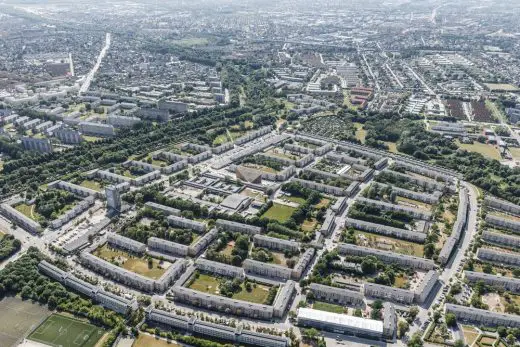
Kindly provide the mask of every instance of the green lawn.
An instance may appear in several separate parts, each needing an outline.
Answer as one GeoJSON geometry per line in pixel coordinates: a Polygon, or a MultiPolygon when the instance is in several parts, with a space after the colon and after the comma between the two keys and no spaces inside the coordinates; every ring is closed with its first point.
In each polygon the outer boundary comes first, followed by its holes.
{"type": "Polygon", "coordinates": [[[189,287],[191,289],[202,292],[217,295],[219,295],[218,288],[218,280],[216,277],[209,275],[201,273],[200,273],[198,278],[193,281],[189,287]]]}
{"type": "Polygon", "coordinates": [[[102,186],[100,182],[95,181],[91,180],[83,180],[79,185],[83,187],[98,191],[100,191],[102,190],[102,186]]]}
{"type": "Polygon", "coordinates": [[[317,301],[315,301],[312,306],[313,309],[339,314],[343,314],[345,310],[342,306],[325,302],[317,301]]]}
{"type": "Polygon", "coordinates": [[[38,214],[35,210],[35,205],[28,205],[24,203],[23,203],[16,206],[15,205],[15,209],[23,214],[27,217],[35,221],[38,221],[42,216],[38,214]]]}
{"type": "Polygon", "coordinates": [[[123,250],[112,248],[106,244],[94,251],[94,255],[100,258],[110,262],[114,261],[118,263],[121,268],[125,269],[149,278],[154,279],[158,279],[166,272],[165,268],[160,267],[160,260],[152,258],[152,266],[148,267],[148,262],[145,258],[129,254],[123,250]]]}
{"type": "Polygon", "coordinates": [[[56,347],[69,346],[90,347],[94,347],[105,333],[105,330],[96,326],[90,324],[70,317],[58,314],[52,314],[39,326],[29,335],[28,339],[37,342],[56,347]]]}
{"type": "Polygon", "coordinates": [[[292,215],[296,209],[293,207],[285,205],[275,203],[261,216],[267,218],[276,220],[282,223],[286,222],[292,215]]]}
{"type": "Polygon", "coordinates": [[[458,141],[456,141],[457,146],[462,149],[466,150],[470,152],[474,152],[479,153],[488,158],[491,159],[501,160],[501,157],[499,152],[495,146],[488,144],[477,142],[472,143],[474,144],[465,144],[461,143],[458,141]]]}
{"type": "Polygon", "coordinates": [[[367,131],[363,129],[363,124],[359,123],[354,123],[354,124],[356,128],[355,136],[357,140],[359,140],[362,144],[363,142],[364,144],[367,132],[367,131]]]}
{"type": "Polygon", "coordinates": [[[296,203],[301,204],[305,202],[306,201],[303,197],[293,196],[284,196],[283,199],[286,200],[296,203]]]}
{"type": "Polygon", "coordinates": [[[104,139],[100,137],[90,136],[82,135],[83,140],[85,140],[87,142],[95,142],[99,140],[100,140],[104,139]]]}
{"type": "MultiPolygon", "coordinates": [[[[252,289],[251,292],[246,291],[242,283],[242,290],[231,297],[234,299],[241,300],[249,302],[262,304],[266,301],[269,291],[270,287],[260,284],[252,285],[252,289]]],[[[194,280],[189,287],[191,289],[202,292],[215,295],[220,295],[219,288],[219,280],[218,278],[204,273],[200,273],[198,278],[194,280]]]]}

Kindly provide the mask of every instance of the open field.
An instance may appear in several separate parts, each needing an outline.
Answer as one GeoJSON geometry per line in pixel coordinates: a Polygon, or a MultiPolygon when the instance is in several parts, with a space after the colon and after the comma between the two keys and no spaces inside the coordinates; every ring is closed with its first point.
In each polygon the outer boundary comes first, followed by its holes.
{"type": "Polygon", "coordinates": [[[301,204],[305,202],[305,199],[303,197],[295,196],[285,196],[281,198],[284,200],[285,200],[296,203],[301,204]]]}
{"type": "Polygon", "coordinates": [[[141,333],[140,333],[138,337],[132,345],[132,347],[180,347],[180,345],[176,343],[166,341],[161,339],[157,339],[156,337],[149,335],[141,333]]]}
{"type": "Polygon", "coordinates": [[[472,144],[466,144],[460,143],[457,139],[456,143],[459,148],[466,150],[470,152],[474,152],[479,153],[486,157],[490,159],[493,159],[500,160],[501,158],[500,154],[496,147],[492,145],[475,142],[472,144]]]}
{"type": "Polygon", "coordinates": [[[67,346],[94,347],[105,333],[104,329],[95,326],[83,321],[59,314],[52,314],[35,330],[29,335],[28,339],[34,341],[57,347],[67,346]]]}
{"type": "MultiPolygon", "coordinates": [[[[506,268],[503,268],[490,263],[489,264],[491,267],[492,271],[491,273],[495,275],[500,275],[513,278],[514,277],[512,271],[506,268]]],[[[475,263],[473,267],[475,272],[484,272],[483,269],[483,265],[479,263],[475,263]]]]}
{"type": "Polygon", "coordinates": [[[5,297],[0,303],[0,346],[11,346],[16,345],[16,342],[22,339],[29,331],[34,329],[52,313],[46,308],[48,307],[33,303],[30,301],[22,301],[21,299],[14,297],[5,297]]]}
{"type": "Polygon", "coordinates": [[[327,208],[330,205],[331,201],[330,199],[326,198],[322,198],[319,203],[315,205],[315,208],[319,209],[323,207],[327,208]]]}
{"type": "Polygon", "coordinates": [[[520,148],[509,148],[509,150],[511,154],[514,159],[520,160],[520,148]]]}
{"type": "Polygon", "coordinates": [[[15,209],[23,214],[27,217],[35,221],[38,221],[41,217],[35,210],[35,205],[28,205],[24,203],[23,203],[16,206],[15,209]]]}
{"type": "Polygon", "coordinates": [[[383,142],[388,146],[388,151],[392,153],[399,153],[399,151],[397,149],[397,144],[395,142],[391,142],[385,141],[387,142],[383,142]]]}
{"type": "Polygon", "coordinates": [[[291,216],[294,212],[296,208],[289,206],[275,203],[261,216],[267,218],[276,220],[282,223],[286,222],[291,216]]]}
{"type": "Polygon", "coordinates": [[[492,336],[483,335],[478,341],[477,344],[481,346],[493,346],[496,340],[496,338],[492,336]]]}
{"type": "Polygon", "coordinates": [[[96,181],[90,180],[83,180],[79,185],[86,188],[92,189],[97,191],[101,191],[103,187],[102,187],[101,183],[96,181]]]}
{"type": "Polygon", "coordinates": [[[160,260],[152,258],[152,267],[148,267],[148,262],[146,258],[130,254],[122,250],[113,248],[106,244],[94,251],[96,256],[110,262],[114,261],[118,263],[120,267],[125,269],[152,279],[158,279],[163,275],[170,264],[166,262],[160,263],[160,260]]]}
{"type": "Polygon", "coordinates": [[[305,219],[301,226],[301,230],[304,232],[310,232],[314,230],[318,224],[318,221],[313,217],[310,219],[305,219]]]}
{"type": "Polygon", "coordinates": [[[465,343],[470,346],[473,344],[478,337],[479,335],[479,331],[473,327],[471,326],[467,326],[463,325],[462,328],[462,329],[464,336],[465,343]]]}
{"type": "Polygon", "coordinates": [[[424,253],[424,246],[421,244],[397,239],[393,238],[356,230],[355,233],[358,245],[385,250],[387,250],[402,254],[420,257],[423,257],[424,253]]]}
{"type": "MultiPolygon", "coordinates": [[[[262,304],[266,301],[269,291],[269,286],[258,284],[253,284],[251,292],[246,291],[242,283],[242,290],[234,294],[232,298],[249,302],[262,304]]],[[[204,273],[200,273],[198,278],[194,280],[188,288],[198,291],[215,295],[220,295],[219,286],[219,280],[218,278],[204,273]]]]}
{"type": "Polygon", "coordinates": [[[315,301],[312,306],[313,309],[339,314],[343,314],[345,310],[342,306],[325,302],[317,301],[315,301]]]}

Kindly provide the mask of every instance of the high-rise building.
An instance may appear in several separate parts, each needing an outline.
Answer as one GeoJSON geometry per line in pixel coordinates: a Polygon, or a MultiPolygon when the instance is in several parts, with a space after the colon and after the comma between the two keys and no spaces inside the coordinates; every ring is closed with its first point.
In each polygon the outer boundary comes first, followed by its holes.
{"type": "Polygon", "coordinates": [[[112,185],[111,185],[107,187],[106,186],[105,191],[107,199],[107,204],[108,208],[118,211],[122,210],[121,209],[122,202],[121,201],[121,196],[119,190],[116,186],[112,185]]]}

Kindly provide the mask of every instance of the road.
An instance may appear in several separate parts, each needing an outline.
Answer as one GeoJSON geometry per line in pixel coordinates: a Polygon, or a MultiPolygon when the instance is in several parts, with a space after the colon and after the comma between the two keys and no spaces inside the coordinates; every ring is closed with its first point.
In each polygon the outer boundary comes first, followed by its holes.
{"type": "Polygon", "coordinates": [[[436,96],[436,94],[433,90],[433,89],[429,87],[423,79],[423,78],[418,75],[412,68],[412,67],[405,63],[404,65],[405,65],[414,76],[423,86],[428,92],[430,95],[435,96],[436,96]]]}
{"type": "Polygon", "coordinates": [[[83,83],[79,90],[79,95],[86,92],[89,88],[92,80],[100,66],[102,62],[102,61],[110,47],[111,41],[111,35],[110,33],[106,33],[105,44],[100,53],[97,59],[96,63],[92,69],[85,78],[84,82],[83,83]]]}
{"type": "Polygon", "coordinates": [[[414,333],[422,330],[420,327],[422,323],[428,319],[428,313],[431,312],[431,308],[436,301],[441,302],[440,297],[443,293],[443,289],[450,285],[450,280],[456,277],[457,274],[461,274],[463,270],[463,262],[465,254],[469,247],[477,232],[478,214],[478,191],[474,186],[466,182],[461,181],[461,185],[465,187],[468,191],[469,199],[469,210],[468,214],[467,227],[462,239],[459,243],[459,247],[455,250],[449,263],[444,268],[440,275],[439,280],[441,284],[435,288],[436,292],[432,292],[429,299],[426,303],[419,307],[419,313],[416,318],[420,324],[411,325],[409,335],[411,337],[414,333]]]}

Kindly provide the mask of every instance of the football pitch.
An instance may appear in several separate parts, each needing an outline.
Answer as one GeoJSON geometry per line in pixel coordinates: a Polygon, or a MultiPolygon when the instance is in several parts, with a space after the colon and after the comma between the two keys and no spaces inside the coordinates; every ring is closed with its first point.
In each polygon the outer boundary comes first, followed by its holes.
{"type": "Polygon", "coordinates": [[[93,347],[101,338],[105,332],[103,329],[79,320],[58,314],[52,314],[29,335],[28,339],[37,342],[56,347],[93,347]]]}

